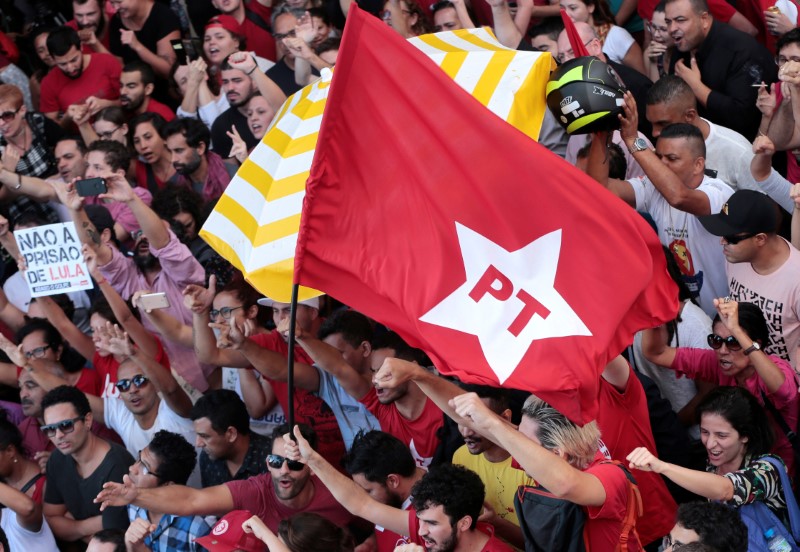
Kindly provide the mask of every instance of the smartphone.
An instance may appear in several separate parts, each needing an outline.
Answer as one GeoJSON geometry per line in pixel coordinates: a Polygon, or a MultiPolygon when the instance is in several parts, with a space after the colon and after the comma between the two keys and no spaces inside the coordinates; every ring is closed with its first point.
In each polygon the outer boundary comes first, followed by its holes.
{"type": "Polygon", "coordinates": [[[198,38],[193,38],[189,39],[174,39],[170,41],[172,47],[177,57],[177,65],[185,65],[201,56],[202,50],[202,41],[198,38]]]}
{"type": "Polygon", "coordinates": [[[107,186],[104,178],[91,178],[89,179],[80,180],[75,182],[75,189],[78,195],[83,197],[94,196],[107,192],[107,186]]]}
{"type": "Polygon", "coordinates": [[[140,303],[140,307],[148,311],[158,309],[168,308],[171,306],[165,292],[159,292],[157,293],[153,293],[141,295],[139,298],[140,303]]]}
{"type": "Polygon", "coordinates": [[[172,39],[170,43],[176,55],[177,59],[177,65],[188,65],[187,57],[187,53],[184,47],[183,40],[181,39],[172,39]]]}

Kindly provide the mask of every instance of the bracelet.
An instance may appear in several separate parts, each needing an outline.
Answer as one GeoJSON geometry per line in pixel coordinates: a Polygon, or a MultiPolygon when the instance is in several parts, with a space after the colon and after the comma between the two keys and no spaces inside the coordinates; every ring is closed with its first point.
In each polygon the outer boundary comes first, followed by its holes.
{"type": "Polygon", "coordinates": [[[18,181],[17,185],[15,187],[16,190],[20,189],[22,185],[21,174],[19,173],[17,173],[18,181]]]}
{"type": "Polygon", "coordinates": [[[250,76],[258,67],[257,65],[254,65],[253,69],[246,73],[246,75],[250,76]]]}

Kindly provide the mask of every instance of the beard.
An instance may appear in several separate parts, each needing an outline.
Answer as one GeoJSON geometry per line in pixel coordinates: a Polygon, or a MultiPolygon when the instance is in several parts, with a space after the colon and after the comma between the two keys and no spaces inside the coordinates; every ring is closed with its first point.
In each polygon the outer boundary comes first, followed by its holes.
{"type": "Polygon", "coordinates": [[[143,272],[151,270],[157,267],[159,263],[158,259],[151,253],[147,253],[146,255],[135,255],[133,258],[135,264],[140,271],[143,272]]]}
{"type": "Polygon", "coordinates": [[[177,172],[182,175],[190,175],[196,171],[200,166],[202,162],[201,156],[195,151],[193,151],[193,157],[186,163],[178,163],[172,164],[177,172]]]}
{"type": "Polygon", "coordinates": [[[127,105],[120,105],[126,111],[136,111],[141,107],[144,102],[145,97],[143,93],[142,95],[135,99],[136,100],[132,100],[127,96],[121,96],[120,100],[124,97],[128,99],[127,105]]]}

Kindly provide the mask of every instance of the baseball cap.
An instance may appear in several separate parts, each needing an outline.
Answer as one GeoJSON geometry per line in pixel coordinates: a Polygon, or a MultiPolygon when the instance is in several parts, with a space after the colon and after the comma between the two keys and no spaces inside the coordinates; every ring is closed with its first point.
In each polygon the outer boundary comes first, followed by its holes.
{"type": "Polygon", "coordinates": [[[218,27],[222,28],[237,36],[243,36],[243,32],[241,26],[233,16],[223,14],[212,17],[204,28],[206,29],[218,27]]]}
{"type": "MultiPolygon", "coordinates": [[[[298,301],[298,305],[304,305],[311,308],[319,309],[319,297],[313,298],[301,301],[298,301]]],[[[260,305],[267,307],[271,307],[275,301],[267,297],[263,297],[256,302],[260,305]]]]}
{"type": "Polygon", "coordinates": [[[244,552],[265,552],[266,545],[251,533],[246,533],[242,527],[243,522],[252,517],[252,512],[245,510],[234,510],[222,517],[207,535],[196,539],[195,542],[205,548],[210,552],[231,552],[240,550],[244,552]]]}
{"type": "Polygon", "coordinates": [[[731,236],[744,233],[750,234],[767,233],[774,233],[777,228],[777,216],[774,203],[766,194],[753,190],[737,190],[722,207],[721,212],[713,215],[699,216],[698,219],[708,232],[717,236],[731,236]]]}

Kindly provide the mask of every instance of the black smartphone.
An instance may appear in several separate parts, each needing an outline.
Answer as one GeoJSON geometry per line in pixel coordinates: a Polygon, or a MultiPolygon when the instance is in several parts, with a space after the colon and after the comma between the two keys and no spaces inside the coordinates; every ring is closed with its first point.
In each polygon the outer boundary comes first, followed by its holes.
{"type": "Polygon", "coordinates": [[[184,50],[188,61],[193,61],[200,58],[202,54],[202,40],[199,38],[192,38],[188,39],[184,39],[183,44],[184,50]]]}
{"type": "Polygon", "coordinates": [[[171,45],[177,57],[177,65],[188,65],[187,57],[187,53],[184,47],[183,40],[181,39],[174,39],[170,41],[171,45]]]}
{"type": "Polygon", "coordinates": [[[94,196],[107,192],[107,186],[104,178],[91,178],[89,179],[80,180],[75,182],[75,189],[78,195],[83,197],[94,196]]]}

